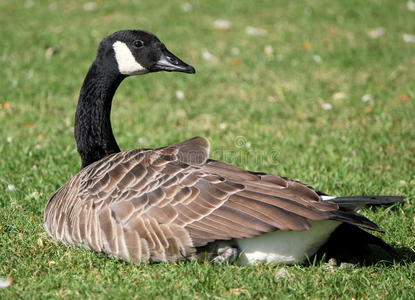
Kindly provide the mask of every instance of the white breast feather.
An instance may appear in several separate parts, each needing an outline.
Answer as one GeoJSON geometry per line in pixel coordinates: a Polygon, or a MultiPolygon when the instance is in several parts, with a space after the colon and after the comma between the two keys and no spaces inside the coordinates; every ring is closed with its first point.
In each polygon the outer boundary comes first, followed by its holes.
{"type": "Polygon", "coordinates": [[[303,262],[306,258],[311,256],[326,242],[330,235],[340,223],[336,221],[325,220],[321,221],[310,221],[312,227],[306,231],[285,231],[279,230],[251,238],[236,239],[239,248],[241,252],[238,262],[242,265],[248,265],[263,262],[276,264],[280,263],[287,264],[291,264],[303,262]]]}
{"type": "Polygon", "coordinates": [[[124,75],[134,75],[146,73],[149,71],[147,69],[137,62],[130,50],[126,44],[120,41],[116,41],[113,45],[114,50],[116,59],[120,73],[124,75]]]}

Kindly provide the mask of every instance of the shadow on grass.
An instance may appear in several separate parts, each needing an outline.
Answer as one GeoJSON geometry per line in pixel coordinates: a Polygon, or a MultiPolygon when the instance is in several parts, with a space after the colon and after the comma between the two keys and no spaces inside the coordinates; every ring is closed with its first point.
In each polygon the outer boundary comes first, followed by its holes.
{"type": "Polygon", "coordinates": [[[398,258],[397,262],[402,263],[411,263],[415,262],[415,251],[407,247],[402,247],[400,248],[395,248],[395,250],[398,254],[399,256],[399,260],[398,258]]]}
{"type": "Polygon", "coordinates": [[[358,227],[343,223],[343,224],[338,227],[326,243],[316,254],[313,261],[326,261],[333,257],[338,262],[344,262],[351,263],[363,266],[369,266],[381,263],[382,264],[403,264],[415,262],[415,252],[411,249],[407,247],[394,248],[386,243],[381,239],[358,227]]]}

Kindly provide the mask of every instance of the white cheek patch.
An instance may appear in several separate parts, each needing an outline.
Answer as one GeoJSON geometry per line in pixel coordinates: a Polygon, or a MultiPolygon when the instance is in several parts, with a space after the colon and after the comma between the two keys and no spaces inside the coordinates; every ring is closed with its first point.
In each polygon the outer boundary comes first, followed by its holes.
{"type": "Polygon", "coordinates": [[[120,41],[116,41],[113,45],[114,50],[116,59],[118,66],[119,72],[124,75],[134,75],[147,73],[148,71],[147,69],[137,62],[130,50],[126,44],[120,41]]]}

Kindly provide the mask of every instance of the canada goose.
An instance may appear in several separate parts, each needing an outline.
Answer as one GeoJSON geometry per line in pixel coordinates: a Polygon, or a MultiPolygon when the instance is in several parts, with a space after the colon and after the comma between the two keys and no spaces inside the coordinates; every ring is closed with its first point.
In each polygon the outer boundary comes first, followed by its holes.
{"type": "Polygon", "coordinates": [[[129,76],[161,71],[195,73],[194,68],[173,55],[156,36],[148,32],[136,30],[126,30],[113,33],[101,41],[96,58],[86,76],[80,93],[75,122],[75,133],[78,150],[82,160],[82,170],[53,194],[45,208],[44,225],[49,235],[60,241],[106,253],[132,263],[149,262],[168,262],[186,259],[197,259],[206,254],[214,263],[237,261],[243,265],[262,261],[274,263],[297,263],[314,254],[340,224],[345,223],[372,230],[379,231],[378,226],[355,211],[368,204],[388,204],[400,201],[402,197],[383,196],[363,197],[330,197],[300,182],[279,176],[247,171],[226,163],[209,159],[209,143],[204,137],[196,137],[181,143],[156,149],[137,149],[121,152],[114,138],[110,121],[111,102],[115,91],[123,79],[129,76]]]}

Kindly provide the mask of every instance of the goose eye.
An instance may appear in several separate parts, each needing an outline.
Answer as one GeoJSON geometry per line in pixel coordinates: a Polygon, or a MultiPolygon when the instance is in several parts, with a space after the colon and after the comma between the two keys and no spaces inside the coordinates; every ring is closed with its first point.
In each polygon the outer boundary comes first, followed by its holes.
{"type": "Polygon", "coordinates": [[[135,40],[134,42],[133,40],[133,46],[138,49],[139,48],[143,47],[144,45],[143,41],[139,40],[135,40]]]}

